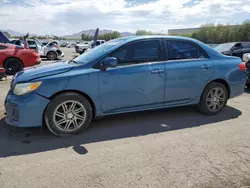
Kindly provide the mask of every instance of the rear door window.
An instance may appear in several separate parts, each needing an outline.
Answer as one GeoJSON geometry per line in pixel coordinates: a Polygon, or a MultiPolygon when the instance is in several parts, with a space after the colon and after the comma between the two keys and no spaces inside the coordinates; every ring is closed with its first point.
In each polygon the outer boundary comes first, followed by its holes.
{"type": "Polygon", "coordinates": [[[169,43],[167,44],[168,48],[168,52],[169,60],[173,60],[190,59],[199,59],[208,58],[207,54],[197,45],[191,42],[182,40],[170,40],[165,42],[169,43]]]}

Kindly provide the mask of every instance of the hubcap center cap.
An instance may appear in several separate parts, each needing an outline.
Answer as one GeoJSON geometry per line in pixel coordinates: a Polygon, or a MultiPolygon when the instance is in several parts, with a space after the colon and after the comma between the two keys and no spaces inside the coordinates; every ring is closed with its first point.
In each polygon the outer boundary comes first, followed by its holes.
{"type": "Polygon", "coordinates": [[[215,96],[213,99],[213,102],[217,102],[217,98],[215,96]]]}
{"type": "Polygon", "coordinates": [[[72,119],[74,117],[73,113],[68,113],[67,115],[67,119],[72,119]]]}

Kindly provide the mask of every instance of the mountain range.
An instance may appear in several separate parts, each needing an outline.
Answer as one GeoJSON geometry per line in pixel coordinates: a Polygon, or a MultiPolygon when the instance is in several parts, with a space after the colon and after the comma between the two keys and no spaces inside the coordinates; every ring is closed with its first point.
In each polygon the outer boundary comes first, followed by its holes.
{"type": "MultiPolygon", "coordinates": [[[[80,32],[69,35],[62,36],[62,37],[67,38],[81,38],[82,33],[83,34],[87,35],[94,36],[96,29],[90,29],[88,30],[84,30],[80,32]]],[[[99,35],[102,35],[108,33],[113,32],[113,30],[109,30],[103,29],[104,30],[99,30],[99,35]]],[[[135,35],[134,33],[126,32],[121,32],[121,36],[130,36],[135,35]]]]}
{"type": "MultiPolygon", "coordinates": [[[[58,37],[71,38],[81,38],[82,33],[83,34],[87,35],[94,36],[96,29],[87,29],[89,30],[84,30],[80,32],[69,35],[61,36],[58,37]]],[[[26,34],[17,31],[9,30],[0,30],[6,32],[7,32],[12,36],[22,36],[26,34]]],[[[102,34],[113,32],[113,30],[109,30],[103,29],[104,30],[99,30],[99,35],[104,35],[102,34]]],[[[121,32],[121,36],[131,36],[136,34],[129,32],[121,32]]],[[[40,34],[30,34],[30,36],[37,36],[40,34]]]]}

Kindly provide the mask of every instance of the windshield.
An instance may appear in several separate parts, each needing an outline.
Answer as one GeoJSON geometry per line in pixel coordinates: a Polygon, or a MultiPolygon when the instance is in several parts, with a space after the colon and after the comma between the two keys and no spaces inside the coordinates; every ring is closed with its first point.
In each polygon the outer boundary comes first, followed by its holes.
{"type": "Polygon", "coordinates": [[[221,44],[215,47],[214,49],[218,51],[219,52],[221,52],[226,51],[231,49],[229,48],[231,48],[236,44],[234,43],[223,43],[225,44],[221,44]]]}
{"type": "Polygon", "coordinates": [[[128,39],[121,38],[119,39],[115,39],[101,45],[94,48],[89,51],[86,52],[79,56],[74,59],[75,61],[82,64],[94,60],[94,59],[99,57],[105,53],[112,49],[116,46],[120,44],[126,40],[128,39]]]}

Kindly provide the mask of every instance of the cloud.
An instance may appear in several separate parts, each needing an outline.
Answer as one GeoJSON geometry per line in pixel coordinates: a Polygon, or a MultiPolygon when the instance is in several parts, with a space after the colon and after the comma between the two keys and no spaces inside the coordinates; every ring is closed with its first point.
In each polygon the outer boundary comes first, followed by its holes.
{"type": "Polygon", "coordinates": [[[19,31],[24,33],[28,31],[31,33],[64,35],[78,32],[84,29],[96,28],[97,27],[104,29],[111,29],[121,31],[135,31],[138,29],[145,29],[160,32],[165,32],[169,29],[173,28],[196,27],[209,22],[221,23],[228,24],[226,23],[236,24],[250,18],[250,0],[176,0],[172,1],[166,0],[82,0],[24,0],[0,0],[0,28],[5,29],[9,29],[19,31]]]}

